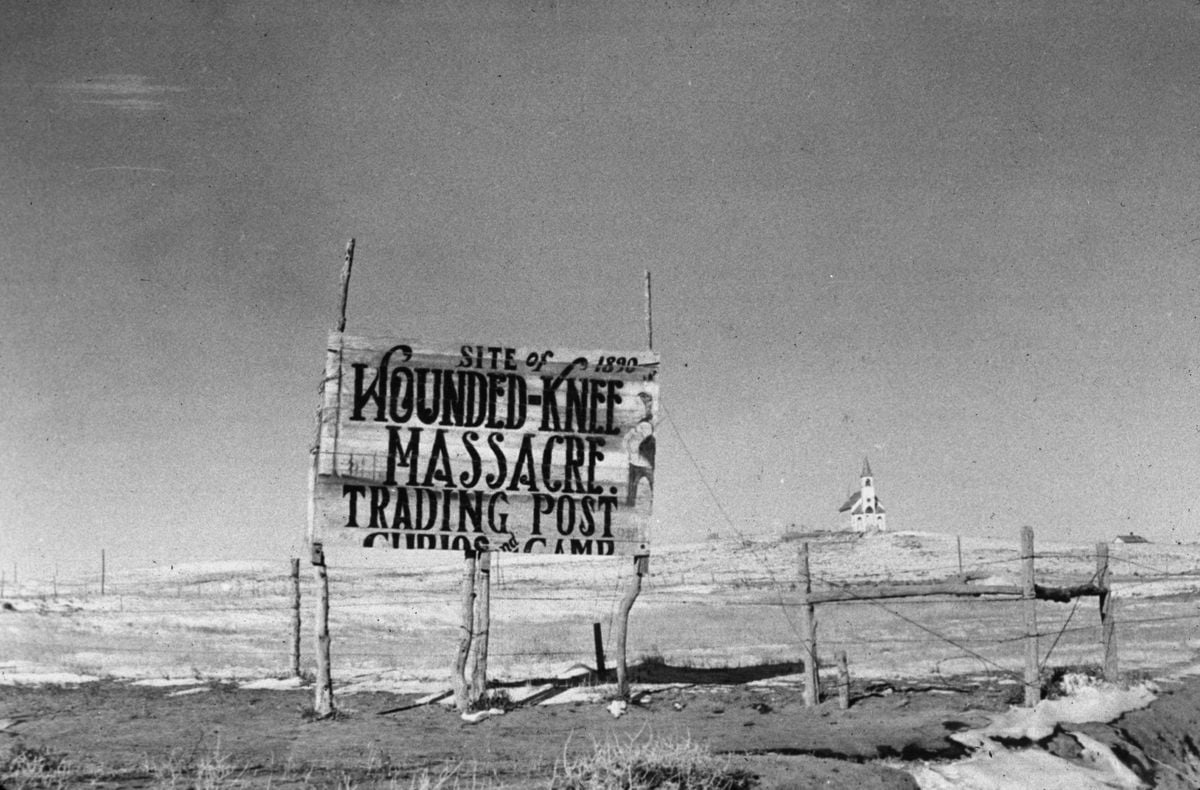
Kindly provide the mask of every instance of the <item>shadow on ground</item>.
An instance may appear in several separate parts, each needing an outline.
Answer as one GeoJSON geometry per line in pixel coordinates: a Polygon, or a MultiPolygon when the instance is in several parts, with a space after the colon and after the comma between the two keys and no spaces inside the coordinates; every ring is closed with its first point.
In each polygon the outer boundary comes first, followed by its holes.
{"type": "MultiPolygon", "coordinates": [[[[742,667],[713,667],[675,666],[662,661],[652,660],[629,665],[628,671],[630,682],[648,684],[739,685],[798,674],[803,670],[803,662],[781,662],[742,667]]],[[[548,685],[558,688],[565,688],[596,685],[603,683],[615,683],[617,678],[615,670],[607,670],[601,677],[593,668],[580,664],[572,668],[578,671],[567,676],[532,678],[513,681],[493,681],[489,686],[493,688],[512,688],[533,685],[548,685]]]]}

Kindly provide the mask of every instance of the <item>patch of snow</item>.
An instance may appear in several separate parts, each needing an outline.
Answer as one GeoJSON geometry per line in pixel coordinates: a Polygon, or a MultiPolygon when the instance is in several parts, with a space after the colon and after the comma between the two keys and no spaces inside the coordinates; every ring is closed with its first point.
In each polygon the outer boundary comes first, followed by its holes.
{"type": "Polygon", "coordinates": [[[1174,595],[1192,594],[1200,590],[1200,579],[1193,577],[1186,578],[1169,578],[1150,581],[1130,580],[1118,580],[1112,584],[1112,589],[1119,598],[1151,598],[1174,595]]]}
{"type": "Polygon", "coordinates": [[[66,672],[19,672],[0,669],[0,685],[76,685],[99,681],[100,677],[66,672]]]}
{"type": "Polygon", "coordinates": [[[487,709],[471,713],[462,713],[460,717],[463,721],[473,724],[488,718],[495,716],[504,715],[504,710],[497,708],[487,709]]]}
{"type": "Polygon", "coordinates": [[[1057,790],[1100,790],[1104,788],[1137,788],[1143,786],[1135,775],[1117,761],[1108,749],[1092,739],[1085,739],[1092,744],[1092,751],[1085,744],[1084,759],[1096,765],[1082,765],[1068,761],[1041,750],[1012,750],[994,743],[965,760],[941,765],[928,765],[911,771],[921,790],[1028,790],[1032,788],[1053,788],[1057,790]]]}
{"type": "Polygon", "coordinates": [[[789,688],[803,685],[804,681],[804,676],[800,673],[795,673],[750,681],[744,685],[751,687],[780,687],[789,688]]]}
{"type": "Polygon", "coordinates": [[[508,697],[513,703],[518,704],[538,695],[552,688],[551,684],[544,684],[542,685],[532,685],[507,689],[508,697]]]}
{"type": "Polygon", "coordinates": [[[1085,684],[1073,689],[1064,698],[1040,701],[1034,708],[1013,708],[1006,713],[998,715],[987,727],[958,734],[954,738],[972,733],[984,739],[997,738],[1015,739],[1026,738],[1037,742],[1052,735],[1058,723],[1110,722],[1126,712],[1147,707],[1157,697],[1152,684],[1141,684],[1127,690],[1106,684],[1085,684]]]}
{"type": "Polygon", "coordinates": [[[583,677],[592,674],[594,670],[587,666],[581,663],[577,663],[560,672],[556,675],[556,679],[565,680],[579,677],[583,677]]]}
{"type": "Polygon", "coordinates": [[[385,676],[372,676],[358,679],[343,683],[335,682],[334,689],[335,695],[349,695],[363,693],[376,693],[380,692],[397,694],[430,693],[436,689],[441,689],[445,684],[445,680],[439,679],[400,678],[385,676]]]}
{"type": "Polygon", "coordinates": [[[303,687],[304,683],[301,677],[290,677],[288,678],[264,678],[243,682],[239,684],[239,688],[243,689],[262,690],[293,690],[303,687]]]}
{"type": "Polygon", "coordinates": [[[173,697],[185,696],[205,692],[209,690],[209,686],[206,685],[198,687],[190,688],[172,692],[166,696],[173,697]]]}
{"type": "Polygon", "coordinates": [[[1058,723],[1109,722],[1129,711],[1147,707],[1155,698],[1155,689],[1150,683],[1124,689],[1080,675],[1065,677],[1063,685],[1068,694],[1060,699],[1042,701],[1032,708],[1014,708],[997,716],[985,727],[953,734],[950,738],[974,749],[972,756],[960,761],[927,766],[911,771],[922,790],[1025,790],[1036,776],[1036,786],[1064,790],[1104,788],[1138,788],[1143,784],[1105,745],[1081,733],[1071,732],[1081,748],[1081,762],[1068,761],[1037,748],[1011,750],[994,739],[1025,739],[1040,741],[1052,735],[1058,723]]]}
{"type": "Polygon", "coordinates": [[[596,687],[581,687],[565,688],[562,693],[553,696],[539,703],[542,706],[577,703],[594,703],[600,701],[603,695],[596,687]]]}
{"type": "Polygon", "coordinates": [[[134,681],[130,684],[136,686],[153,687],[192,686],[206,684],[208,681],[192,678],[148,678],[134,681]]]}
{"type": "Polygon", "coordinates": [[[1200,675],[1200,663],[1190,663],[1176,668],[1169,674],[1164,677],[1168,680],[1177,680],[1200,675]]]}

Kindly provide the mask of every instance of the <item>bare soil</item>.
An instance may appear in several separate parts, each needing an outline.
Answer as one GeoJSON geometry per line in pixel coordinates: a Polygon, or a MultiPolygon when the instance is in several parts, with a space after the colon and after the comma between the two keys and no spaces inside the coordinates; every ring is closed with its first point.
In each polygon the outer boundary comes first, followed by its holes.
{"type": "MultiPolygon", "coordinates": [[[[460,785],[546,786],[565,758],[590,753],[598,744],[684,738],[724,755],[758,787],[915,788],[902,762],[957,757],[963,748],[947,737],[957,731],[986,724],[986,713],[1008,709],[1018,691],[1014,686],[975,682],[855,684],[850,709],[840,710],[836,699],[805,709],[800,688],[781,679],[795,667],[781,665],[729,670],[643,666],[638,679],[658,690],[638,693],[625,714],[615,719],[603,702],[524,706],[470,725],[442,704],[419,704],[413,695],[366,693],[337,697],[338,715],[320,722],[311,715],[312,691],[251,690],[213,682],[194,692],[108,681],[61,687],[0,686],[0,716],[13,722],[0,732],[3,754],[40,754],[69,766],[69,783],[111,787],[224,786],[287,788],[304,786],[411,787],[423,774],[435,779],[450,770],[460,785]]],[[[1162,787],[1182,787],[1195,758],[1186,734],[1200,730],[1200,686],[1191,683],[1167,692],[1152,710],[1132,713],[1112,725],[1071,725],[1114,744],[1134,769],[1162,787]]],[[[31,785],[28,777],[8,777],[6,786],[31,785]]]]}

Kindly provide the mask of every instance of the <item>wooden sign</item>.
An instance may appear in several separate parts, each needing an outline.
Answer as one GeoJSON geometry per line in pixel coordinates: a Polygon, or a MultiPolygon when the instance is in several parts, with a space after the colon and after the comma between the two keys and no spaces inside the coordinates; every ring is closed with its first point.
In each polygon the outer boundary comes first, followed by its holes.
{"type": "Polygon", "coordinates": [[[428,346],[411,340],[350,337],[336,331],[330,335],[323,392],[314,500],[313,541],[415,550],[489,550],[586,555],[647,554],[654,478],[659,358],[652,352],[626,353],[504,347],[495,345],[428,346]]]}

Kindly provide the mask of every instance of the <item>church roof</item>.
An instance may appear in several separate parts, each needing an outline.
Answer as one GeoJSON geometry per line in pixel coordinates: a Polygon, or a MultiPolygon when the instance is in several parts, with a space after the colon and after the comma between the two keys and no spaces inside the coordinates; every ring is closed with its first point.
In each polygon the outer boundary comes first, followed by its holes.
{"type": "Polygon", "coordinates": [[[868,457],[864,456],[863,468],[861,477],[871,477],[872,473],[869,464],[868,457]]]}
{"type": "MultiPolygon", "coordinates": [[[[852,515],[861,514],[865,512],[861,491],[856,491],[851,494],[847,500],[839,509],[839,513],[849,511],[852,515]]],[[[881,514],[886,513],[880,500],[876,496],[875,501],[875,513],[881,514]]]]}

